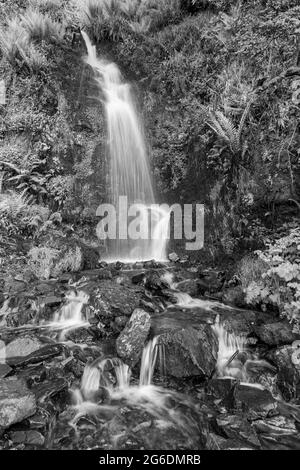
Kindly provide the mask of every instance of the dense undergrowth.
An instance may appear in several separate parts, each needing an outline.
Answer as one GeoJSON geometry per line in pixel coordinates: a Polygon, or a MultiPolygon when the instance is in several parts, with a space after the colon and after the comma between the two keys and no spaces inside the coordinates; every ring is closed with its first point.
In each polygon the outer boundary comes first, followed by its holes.
{"type": "MultiPolygon", "coordinates": [[[[106,187],[93,181],[95,152],[100,174],[104,166],[105,154],[101,142],[105,141],[105,127],[98,116],[99,124],[95,125],[94,109],[86,106],[85,119],[77,119],[76,96],[71,90],[81,90],[84,48],[79,33],[84,28],[102,52],[117,62],[128,77],[136,83],[151,152],[153,173],[161,200],[205,203],[207,212],[205,254],[216,264],[221,254],[238,259],[245,251],[265,248],[265,239],[285,223],[284,240],[295,239],[289,224],[299,217],[300,204],[299,167],[300,141],[299,135],[300,73],[300,8],[296,0],[259,0],[234,2],[225,0],[65,0],[1,1],[0,74],[6,85],[6,104],[0,105],[0,169],[1,175],[0,222],[2,241],[13,237],[30,238],[38,247],[41,235],[52,230],[63,230],[80,225],[80,233],[87,235],[95,211],[90,195],[95,193],[98,203],[105,197],[106,187]]],[[[287,266],[284,259],[274,261],[268,248],[263,257],[268,266],[263,283],[245,286],[248,298],[253,304],[273,303],[290,318],[294,318],[298,293],[290,284],[298,279],[298,274],[287,280],[281,274],[300,265],[298,259],[287,266]],[[274,285],[286,289],[280,299],[274,297],[274,285]]]]}

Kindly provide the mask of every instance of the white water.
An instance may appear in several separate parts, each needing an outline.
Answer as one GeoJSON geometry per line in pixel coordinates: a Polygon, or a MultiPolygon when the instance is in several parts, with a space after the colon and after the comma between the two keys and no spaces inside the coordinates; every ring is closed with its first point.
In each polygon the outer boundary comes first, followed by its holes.
{"type": "Polygon", "coordinates": [[[137,112],[135,108],[130,85],[124,81],[120,71],[115,63],[97,58],[96,49],[92,44],[87,34],[82,32],[88,53],[86,61],[93,69],[98,87],[104,97],[103,101],[105,108],[107,125],[108,141],[107,145],[110,158],[111,200],[117,210],[120,196],[128,196],[128,207],[132,204],[140,204],[140,211],[139,216],[140,220],[148,220],[148,224],[151,229],[145,238],[141,233],[141,238],[135,240],[125,239],[110,240],[108,248],[108,261],[114,261],[119,260],[128,262],[154,259],[160,261],[166,261],[166,251],[169,222],[169,214],[161,209],[153,209],[152,206],[155,202],[149,167],[145,141],[137,112]]]}
{"type": "Polygon", "coordinates": [[[89,296],[83,291],[76,292],[70,291],[66,297],[67,303],[57,312],[55,314],[52,322],[47,325],[50,329],[57,330],[63,330],[60,336],[60,340],[63,340],[66,332],[82,327],[89,326],[89,323],[83,318],[82,313],[82,309],[84,305],[88,303],[89,296]]]}

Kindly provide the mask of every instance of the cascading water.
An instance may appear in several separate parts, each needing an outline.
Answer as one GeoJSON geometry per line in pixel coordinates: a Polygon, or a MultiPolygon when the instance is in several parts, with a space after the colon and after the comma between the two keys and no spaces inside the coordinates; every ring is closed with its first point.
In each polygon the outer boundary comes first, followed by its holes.
{"type": "MultiPolygon", "coordinates": [[[[120,198],[126,196],[128,206],[132,204],[139,204],[139,219],[144,222],[148,221],[149,232],[145,235],[141,233],[141,238],[133,240],[129,238],[123,239],[119,236],[114,240],[110,240],[108,257],[110,261],[119,260],[130,261],[154,259],[162,261],[166,261],[166,249],[169,221],[169,214],[160,208],[151,207],[155,202],[148,161],[145,141],[132,96],[130,85],[124,81],[116,64],[97,58],[96,49],[92,44],[87,34],[82,32],[88,53],[86,61],[93,69],[97,83],[104,96],[104,103],[107,123],[108,141],[108,147],[110,162],[111,191],[112,195],[111,200],[117,211],[120,198]]],[[[127,219],[127,213],[121,215],[127,219]]]]}
{"type": "Polygon", "coordinates": [[[67,303],[55,314],[53,320],[50,324],[46,325],[51,329],[56,330],[63,330],[60,336],[60,340],[63,340],[66,332],[72,330],[82,327],[89,326],[89,324],[82,316],[82,309],[84,305],[88,302],[88,295],[82,291],[76,292],[69,292],[66,296],[67,303]]]}

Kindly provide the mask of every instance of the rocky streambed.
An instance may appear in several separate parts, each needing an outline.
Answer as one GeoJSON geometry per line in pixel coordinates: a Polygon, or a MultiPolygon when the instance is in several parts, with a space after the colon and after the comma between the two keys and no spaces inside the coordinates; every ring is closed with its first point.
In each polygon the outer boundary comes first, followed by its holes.
{"type": "Polygon", "coordinates": [[[66,274],[59,279],[41,281],[16,278],[0,297],[0,448],[5,449],[294,449],[300,448],[300,366],[297,362],[297,338],[289,324],[272,313],[250,310],[231,304],[231,291],[223,287],[222,274],[212,270],[200,273],[198,269],[185,263],[171,263],[167,266],[152,262],[130,265],[103,265],[97,270],[66,274]]]}

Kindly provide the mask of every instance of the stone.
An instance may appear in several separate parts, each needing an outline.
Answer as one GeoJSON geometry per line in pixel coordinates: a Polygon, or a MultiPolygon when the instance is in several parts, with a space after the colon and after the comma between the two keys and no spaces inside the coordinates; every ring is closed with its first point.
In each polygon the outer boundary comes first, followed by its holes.
{"type": "Polygon", "coordinates": [[[8,377],[10,378],[0,379],[0,427],[5,429],[9,427],[13,424],[18,423],[22,421],[35,413],[36,409],[36,402],[34,394],[28,389],[24,381],[15,377],[8,377]]]}
{"type": "Polygon", "coordinates": [[[56,379],[50,380],[45,381],[35,386],[31,389],[35,396],[38,403],[45,403],[48,399],[53,397],[59,393],[66,392],[68,388],[68,384],[67,380],[61,377],[56,379]]]}
{"type": "Polygon", "coordinates": [[[207,392],[212,395],[216,398],[219,399],[223,399],[229,396],[233,396],[234,389],[237,383],[237,380],[233,378],[229,377],[221,377],[217,378],[214,378],[209,381],[207,385],[207,392]]]}
{"type": "Polygon", "coordinates": [[[237,440],[243,442],[258,450],[261,446],[255,428],[251,425],[245,417],[231,414],[227,414],[216,418],[216,423],[223,435],[227,436],[230,439],[237,440]]]}
{"type": "Polygon", "coordinates": [[[44,445],[45,439],[43,435],[39,432],[35,430],[30,430],[28,431],[15,431],[10,433],[10,438],[14,444],[23,443],[29,445],[40,447],[44,445]]]}
{"type": "Polygon", "coordinates": [[[58,343],[56,344],[50,344],[43,347],[33,352],[28,355],[24,356],[11,357],[7,358],[7,362],[9,365],[14,367],[23,366],[30,364],[34,364],[51,358],[57,356],[62,353],[63,349],[63,345],[58,343]]]}
{"type": "Polygon", "coordinates": [[[145,287],[151,291],[157,292],[161,292],[164,289],[168,289],[169,287],[166,281],[163,280],[158,272],[154,270],[153,270],[146,272],[145,279],[145,287]]]}
{"type": "Polygon", "coordinates": [[[187,279],[180,282],[176,285],[176,289],[181,292],[188,294],[193,297],[195,297],[200,294],[201,289],[199,287],[199,280],[197,279],[187,279]]]}
{"type": "Polygon", "coordinates": [[[287,320],[263,324],[255,327],[254,330],[258,338],[264,343],[270,346],[279,346],[292,343],[300,338],[300,336],[294,333],[293,332],[291,324],[287,320]]]}
{"type": "Polygon", "coordinates": [[[163,348],[163,352],[166,374],[172,376],[179,378],[197,376],[204,378],[210,377],[215,369],[217,356],[218,346],[217,340],[210,326],[205,324],[200,324],[197,329],[188,326],[181,328],[173,324],[169,331],[160,335],[159,340],[159,347],[163,348]]]}
{"type": "Polygon", "coordinates": [[[91,313],[99,317],[102,321],[106,319],[110,321],[115,317],[124,315],[129,316],[133,313],[134,309],[138,307],[140,303],[140,296],[136,293],[134,289],[139,289],[138,287],[134,288],[135,287],[130,288],[126,286],[120,285],[112,280],[103,280],[100,284],[92,286],[88,305],[91,313]]]}
{"type": "Polygon", "coordinates": [[[13,369],[11,367],[4,363],[5,364],[1,363],[0,364],[0,379],[5,377],[7,376],[11,373],[13,369]]]}
{"type": "Polygon", "coordinates": [[[6,358],[17,357],[23,357],[28,355],[36,351],[42,347],[42,343],[36,338],[27,336],[28,337],[21,337],[17,338],[8,344],[6,346],[6,358]]]}
{"type": "Polygon", "coordinates": [[[180,258],[179,257],[175,252],[173,252],[168,255],[168,259],[172,262],[176,262],[179,261],[180,258]]]}
{"type": "Polygon", "coordinates": [[[140,358],[150,330],[151,322],[149,313],[141,309],[136,309],[131,316],[126,326],[117,339],[116,344],[117,353],[122,360],[132,367],[137,363],[140,358]]]}
{"type": "Polygon", "coordinates": [[[273,397],[270,391],[263,387],[257,384],[240,383],[235,387],[234,396],[237,406],[241,408],[246,411],[248,410],[265,412],[267,414],[272,410],[276,410],[276,401],[273,397]]]}

